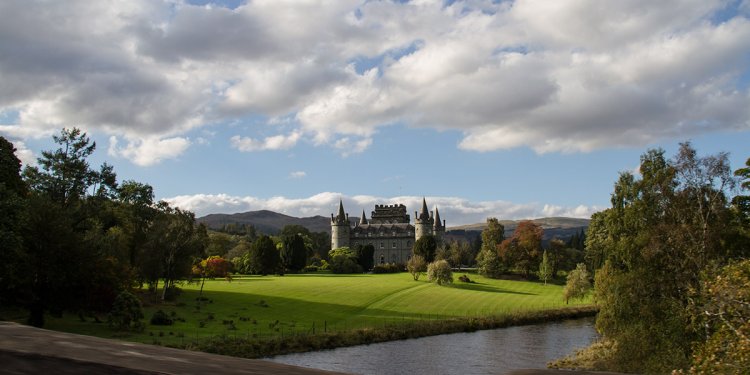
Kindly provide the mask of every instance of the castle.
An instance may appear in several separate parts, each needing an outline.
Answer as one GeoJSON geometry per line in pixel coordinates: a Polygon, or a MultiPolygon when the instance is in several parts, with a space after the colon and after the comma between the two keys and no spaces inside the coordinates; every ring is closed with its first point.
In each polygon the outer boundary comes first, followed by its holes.
{"type": "Polygon", "coordinates": [[[420,213],[415,212],[415,225],[410,224],[410,217],[406,212],[406,206],[402,204],[390,205],[376,205],[368,222],[364,210],[360,219],[352,227],[341,200],[337,216],[331,215],[331,248],[349,247],[353,248],[359,245],[374,245],[374,264],[391,263],[406,263],[412,254],[412,248],[415,241],[426,235],[434,235],[439,242],[445,233],[445,221],[441,221],[437,206],[433,212],[428,212],[426,201],[424,198],[420,213]]]}

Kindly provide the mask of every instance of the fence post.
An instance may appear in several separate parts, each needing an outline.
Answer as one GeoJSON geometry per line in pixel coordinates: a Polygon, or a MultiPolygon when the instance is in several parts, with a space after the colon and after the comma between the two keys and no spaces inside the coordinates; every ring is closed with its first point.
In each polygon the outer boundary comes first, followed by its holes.
{"type": "Polygon", "coordinates": [[[327,333],[327,320],[324,320],[324,333],[327,333]]]}

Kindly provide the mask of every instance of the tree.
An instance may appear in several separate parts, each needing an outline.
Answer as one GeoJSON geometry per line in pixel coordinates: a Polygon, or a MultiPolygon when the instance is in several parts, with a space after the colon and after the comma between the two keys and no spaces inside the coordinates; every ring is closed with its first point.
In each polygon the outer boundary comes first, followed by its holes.
{"type": "Polygon", "coordinates": [[[23,293],[23,287],[27,282],[27,255],[23,248],[22,227],[26,211],[25,207],[26,187],[20,176],[21,163],[15,154],[16,150],[11,142],[0,136],[0,212],[3,212],[0,216],[0,248],[0,306],[7,306],[17,302],[23,293]]]}
{"type": "Polygon", "coordinates": [[[108,315],[108,323],[111,329],[121,331],[141,331],[144,327],[141,321],[144,317],[142,306],[140,300],[130,292],[124,291],[119,294],[115,300],[111,311],[108,315]]]}
{"type": "Polygon", "coordinates": [[[589,280],[589,274],[584,263],[579,263],[576,268],[568,274],[566,285],[563,291],[563,297],[566,303],[567,304],[571,298],[576,299],[583,299],[591,288],[591,284],[589,280]]]}
{"type": "Polygon", "coordinates": [[[415,281],[419,281],[418,280],[422,273],[426,271],[427,264],[424,258],[420,255],[414,255],[408,260],[406,265],[407,271],[411,274],[415,281]]]}
{"type": "Polygon", "coordinates": [[[357,261],[360,266],[362,270],[367,271],[372,269],[374,265],[374,253],[375,249],[372,244],[367,244],[363,246],[359,245],[355,248],[355,253],[357,257],[357,261]]]}
{"type": "Polygon", "coordinates": [[[362,269],[357,262],[357,256],[354,251],[347,247],[343,247],[330,250],[329,255],[331,272],[339,274],[356,273],[361,273],[362,269]]]}
{"type": "Polygon", "coordinates": [[[517,240],[517,248],[519,252],[515,262],[515,266],[523,270],[525,276],[528,277],[533,269],[537,266],[541,249],[541,242],[543,235],[543,230],[540,225],[527,220],[519,223],[512,237],[517,240]]]}
{"type": "Polygon", "coordinates": [[[641,157],[640,178],[626,172],[615,182],[611,208],[593,216],[586,241],[587,258],[591,264],[602,264],[595,277],[596,296],[600,309],[596,323],[597,329],[616,344],[613,356],[614,370],[641,372],[666,372],[688,366],[693,345],[702,336],[691,327],[688,309],[691,291],[701,291],[700,274],[717,264],[721,265],[733,257],[746,256],[748,251],[732,245],[738,229],[733,222],[727,194],[735,184],[725,153],[700,158],[688,143],[683,143],[674,159],[666,160],[663,150],[649,150],[641,157]]]}
{"type": "Polygon", "coordinates": [[[476,259],[480,274],[486,277],[495,278],[499,277],[503,273],[503,268],[498,255],[499,245],[504,241],[504,226],[495,218],[488,218],[486,227],[481,234],[481,247],[476,259]]]}
{"type": "Polygon", "coordinates": [[[98,172],[90,168],[87,159],[96,149],[96,142],[91,142],[87,135],[77,128],[63,129],[59,135],[53,136],[54,142],[61,146],[56,151],[42,151],[42,157],[37,160],[41,169],[33,166],[24,169],[24,177],[31,188],[36,191],[45,194],[53,200],[65,206],[69,206],[86,195],[89,188],[95,186],[94,191],[88,192],[92,195],[105,193],[108,189],[112,190],[117,189],[114,185],[115,177],[111,167],[105,163],[98,172]]]}
{"type": "Polygon", "coordinates": [[[253,244],[249,253],[249,257],[250,261],[249,265],[249,269],[254,273],[260,274],[264,276],[275,272],[278,268],[280,261],[279,253],[270,237],[262,234],[253,244]]]}
{"type": "Polygon", "coordinates": [[[741,374],[750,369],[750,260],[744,260],[739,262],[729,264],[701,281],[700,294],[691,300],[690,310],[697,330],[703,331],[706,340],[698,345],[692,357],[693,364],[690,373],[701,374],[741,374]]]}
{"type": "Polygon", "coordinates": [[[437,246],[437,242],[434,236],[430,235],[425,235],[420,238],[414,243],[413,248],[413,254],[422,256],[426,261],[430,262],[434,259],[437,246]]]}
{"type": "Polygon", "coordinates": [[[497,252],[485,249],[480,252],[477,257],[478,272],[482,275],[486,277],[493,278],[499,278],[502,274],[503,266],[497,252]]]}
{"type": "Polygon", "coordinates": [[[427,271],[428,281],[435,282],[439,285],[447,285],[453,283],[453,277],[452,270],[449,263],[445,260],[439,260],[428,264],[427,271]]]}
{"type": "Polygon", "coordinates": [[[543,252],[542,260],[539,266],[538,276],[543,281],[546,286],[547,282],[552,276],[553,267],[552,266],[551,261],[548,256],[547,251],[543,252]]]}
{"type": "Polygon", "coordinates": [[[469,261],[471,253],[470,244],[466,242],[458,241],[452,241],[449,246],[449,259],[451,264],[456,267],[460,270],[462,265],[463,264],[467,264],[469,261]]]}
{"type": "Polygon", "coordinates": [[[232,265],[230,262],[219,256],[209,256],[194,265],[192,271],[193,275],[201,278],[201,285],[198,300],[202,302],[202,293],[206,278],[212,279],[217,277],[221,277],[231,279],[230,272],[232,265]]]}
{"type": "Polygon", "coordinates": [[[283,238],[282,249],[280,255],[281,264],[285,270],[290,270],[294,272],[297,272],[301,270],[306,266],[307,258],[307,248],[305,245],[305,241],[300,233],[295,233],[283,238]]]}

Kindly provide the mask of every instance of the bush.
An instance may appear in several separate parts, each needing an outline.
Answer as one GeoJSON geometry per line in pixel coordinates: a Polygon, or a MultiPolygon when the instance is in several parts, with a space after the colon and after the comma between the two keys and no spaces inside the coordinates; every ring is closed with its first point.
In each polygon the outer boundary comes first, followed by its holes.
{"type": "Polygon", "coordinates": [[[122,291],[116,298],[111,311],[108,315],[108,324],[112,329],[122,331],[141,331],[143,328],[143,324],[141,321],[144,317],[142,306],[140,300],[134,295],[127,291],[122,291]]]}
{"type": "Polygon", "coordinates": [[[406,267],[409,273],[411,274],[415,281],[417,281],[422,273],[426,271],[426,262],[424,258],[420,255],[414,255],[408,260],[406,267]]]}
{"type": "Polygon", "coordinates": [[[399,264],[395,263],[385,263],[381,264],[378,264],[373,267],[372,272],[372,273],[376,274],[393,273],[397,273],[403,271],[403,266],[399,264]]]}
{"type": "Polygon", "coordinates": [[[475,283],[474,281],[469,278],[466,274],[464,274],[458,278],[459,280],[459,281],[467,283],[475,283]]]}
{"type": "Polygon", "coordinates": [[[357,263],[355,259],[344,255],[337,255],[332,258],[329,267],[332,273],[340,274],[357,273],[361,273],[362,271],[361,267],[357,263]]]}
{"type": "Polygon", "coordinates": [[[439,260],[428,264],[427,270],[428,280],[432,282],[433,281],[440,285],[445,285],[453,283],[453,277],[451,267],[447,261],[443,260],[439,260]]]}
{"type": "Polygon", "coordinates": [[[150,320],[150,324],[153,325],[171,325],[174,323],[172,319],[164,312],[161,310],[157,310],[152,316],[150,320]]]}
{"type": "Polygon", "coordinates": [[[313,265],[309,265],[303,268],[303,272],[316,272],[318,271],[318,267],[313,265]]]}

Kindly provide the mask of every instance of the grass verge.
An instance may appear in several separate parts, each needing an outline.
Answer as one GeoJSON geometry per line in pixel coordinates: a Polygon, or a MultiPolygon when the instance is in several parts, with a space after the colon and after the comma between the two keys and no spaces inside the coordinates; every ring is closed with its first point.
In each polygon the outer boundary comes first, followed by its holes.
{"type": "Polygon", "coordinates": [[[541,311],[527,311],[511,313],[506,315],[478,317],[467,317],[386,325],[382,327],[358,329],[318,334],[300,333],[268,340],[222,335],[176,347],[186,349],[245,358],[257,358],[292,353],[322,350],[335,348],[444,334],[499,328],[594,316],[598,310],[595,306],[579,306],[541,311]]]}

